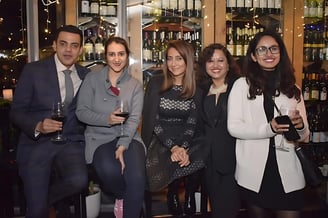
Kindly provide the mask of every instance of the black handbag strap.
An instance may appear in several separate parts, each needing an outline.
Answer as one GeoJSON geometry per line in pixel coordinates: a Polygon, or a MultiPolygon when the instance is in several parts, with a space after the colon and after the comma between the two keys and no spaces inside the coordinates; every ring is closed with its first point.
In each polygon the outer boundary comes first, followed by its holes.
{"type": "Polygon", "coordinates": [[[274,98],[275,100],[275,96],[271,96],[264,92],[264,95],[273,102],[275,108],[280,116],[282,115],[281,111],[280,110],[276,104],[274,98]]]}

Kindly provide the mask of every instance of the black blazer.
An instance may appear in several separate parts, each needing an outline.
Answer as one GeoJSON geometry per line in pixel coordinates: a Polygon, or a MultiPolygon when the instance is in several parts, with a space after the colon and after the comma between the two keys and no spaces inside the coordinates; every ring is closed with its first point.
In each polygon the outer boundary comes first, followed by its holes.
{"type": "MultiPolygon", "coordinates": [[[[48,141],[54,135],[50,134],[45,135],[41,134],[37,137],[35,137],[35,127],[38,122],[46,118],[50,118],[52,110],[53,103],[57,101],[61,101],[58,79],[54,56],[42,60],[26,64],[20,77],[15,92],[11,108],[10,116],[11,120],[21,131],[19,142],[19,144],[39,144],[48,141]]],[[[68,108],[68,112],[63,129],[63,135],[71,141],[84,141],[83,131],[84,133],[84,126],[77,119],[75,114],[77,95],[76,95],[68,108]]],[[[75,65],[79,77],[83,80],[89,71],[90,70],[79,65],[75,65]]]]}
{"type": "MultiPolygon", "coordinates": [[[[208,162],[208,166],[213,169],[220,173],[224,174],[229,173],[234,173],[235,169],[236,162],[235,149],[235,138],[230,135],[227,129],[227,100],[233,84],[234,82],[228,83],[227,92],[220,95],[218,101],[218,111],[213,112],[218,116],[213,116],[213,114],[209,114],[208,110],[205,108],[209,106],[203,103],[202,112],[202,117],[205,127],[205,135],[207,146],[211,147],[210,148],[210,154],[208,162]]],[[[209,83],[203,87],[205,93],[208,93],[210,85],[209,83]]],[[[213,100],[214,102],[214,95],[213,100]]]]}

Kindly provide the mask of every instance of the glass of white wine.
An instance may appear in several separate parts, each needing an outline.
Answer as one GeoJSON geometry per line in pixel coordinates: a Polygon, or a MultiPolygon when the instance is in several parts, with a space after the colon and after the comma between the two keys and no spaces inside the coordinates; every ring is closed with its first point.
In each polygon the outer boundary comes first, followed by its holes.
{"type": "MultiPolygon", "coordinates": [[[[286,115],[291,119],[299,114],[299,111],[294,107],[290,107],[282,106],[279,111],[280,112],[280,116],[282,116],[286,115]]],[[[283,132],[282,137],[280,143],[280,144],[275,146],[277,150],[278,149],[279,150],[288,152],[289,150],[289,148],[285,146],[285,139],[284,134],[283,132]]]]}

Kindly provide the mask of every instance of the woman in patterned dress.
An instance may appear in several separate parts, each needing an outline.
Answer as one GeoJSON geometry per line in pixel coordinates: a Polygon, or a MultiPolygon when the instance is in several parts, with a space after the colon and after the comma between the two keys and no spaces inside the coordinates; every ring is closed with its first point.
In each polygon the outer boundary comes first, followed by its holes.
{"type": "Polygon", "coordinates": [[[206,156],[206,149],[202,148],[201,129],[197,110],[200,106],[202,94],[196,87],[196,83],[194,67],[194,54],[193,47],[187,42],[181,40],[169,41],[165,56],[165,62],[163,68],[163,75],[155,76],[150,79],[145,93],[142,124],[142,137],[148,149],[146,161],[146,168],[148,180],[148,190],[153,191],[164,189],[168,184],[168,192],[167,197],[168,209],[170,213],[177,216],[183,214],[182,208],[179,203],[178,192],[179,186],[183,178],[186,191],[185,193],[184,214],[195,214],[195,199],[194,194],[198,187],[200,178],[199,170],[203,168],[206,156]]]}

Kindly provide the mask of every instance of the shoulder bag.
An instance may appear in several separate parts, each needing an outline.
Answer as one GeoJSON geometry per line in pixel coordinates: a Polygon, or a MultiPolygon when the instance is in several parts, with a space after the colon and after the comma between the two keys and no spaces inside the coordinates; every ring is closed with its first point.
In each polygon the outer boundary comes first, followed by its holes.
{"type": "MultiPolygon", "coordinates": [[[[297,142],[296,140],[292,140],[295,142],[295,150],[296,154],[300,161],[305,179],[307,184],[311,186],[317,186],[321,184],[323,180],[323,176],[320,170],[312,159],[306,155],[306,153],[302,148],[297,142]]],[[[272,98],[270,98],[273,102],[275,107],[281,117],[281,113],[275,102],[272,98]]],[[[293,125],[291,127],[295,129],[296,132],[296,130],[293,125]]]]}

